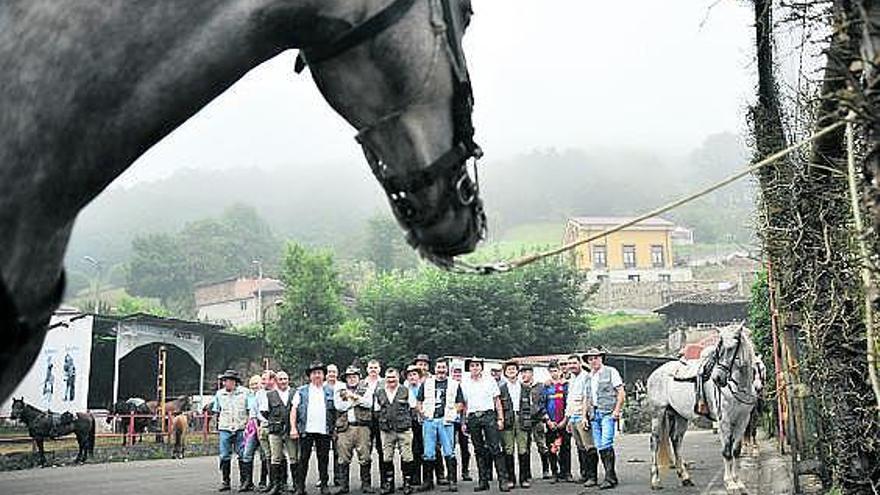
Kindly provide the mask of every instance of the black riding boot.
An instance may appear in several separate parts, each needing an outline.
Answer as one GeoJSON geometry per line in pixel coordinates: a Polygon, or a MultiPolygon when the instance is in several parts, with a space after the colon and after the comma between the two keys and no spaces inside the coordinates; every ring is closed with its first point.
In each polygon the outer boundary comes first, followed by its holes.
{"type": "Polygon", "coordinates": [[[260,477],[258,487],[260,492],[266,491],[267,483],[267,479],[269,471],[269,464],[266,459],[262,459],[260,467],[260,477]]]}
{"type": "Polygon", "coordinates": [[[443,460],[442,452],[439,446],[438,447],[436,457],[437,460],[434,466],[435,466],[436,484],[441,486],[445,486],[449,484],[447,477],[445,468],[443,460]]]}
{"type": "MultiPolygon", "coordinates": [[[[506,457],[503,453],[498,455],[494,459],[494,463],[498,478],[498,486],[500,491],[509,493],[510,489],[506,463],[506,457]]],[[[489,469],[491,470],[492,467],[490,462],[489,469]]]]}
{"type": "Polygon", "coordinates": [[[446,470],[448,473],[448,485],[445,491],[450,492],[458,492],[457,479],[457,458],[453,455],[445,458],[446,466],[446,470]]]}
{"type": "Polygon", "coordinates": [[[281,477],[281,473],[285,470],[286,466],[282,464],[270,464],[269,475],[269,488],[268,495],[280,495],[282,492],[281,477]]]}
{"type": "Polygon", "coordinates": [[[279,476],[277,479],[277,481],[279,488],[282,492],[286,492],[288,489],[288,467],[286,463],[284,463],[284,457],[283,457],[280,465],[279,476]]]}
{"type": "Polygon", "coordinates": [[[371,469],[372,465],[369,461],[368,463],[359,465],[360,472],[361,488],[362,493],[367,494],[374,494],[375,492],[372,487],[372,482],[371,469]]]}
{"type": "Polygon", "coordinates": [[[414,462],[405,462],[401,461],[401,467],[403,482],[402,491],[404,495],[410,495],[414,490],[415,482],[413,481],[419,472],[420,466],[414,462]]]}
{"type": "Polygon", "coordinates": [[[491,468],[490,461],[483,455],[476,455],[476,461],[478,472],[478,484],[474,487],[473,492],[479,492],[489,490],[488,472],[491,468]]]}
{"type": "Polygon", "coordinates": [[[300,467],[299,463],[290,463],[289,466],[292,490],[295,495],[305,495],[306,492],[305,487],[305,481],[304,477],[299,474],[300,467]]]}
{"type": "Polygon", "coordinates": [[[434,490],[434,476],[436,461],[432,460],[424,460],[422,463],[422,484],[418,487],[417,491],[421,492],[425,492],[434,490]]]}
{"type": "Polygon", "coordinates": [[[527,453],[518,455],[519,469],[519,483],[522,488],[530,488],[531,473],[530,464],[530,455],[527,453]]]}
{"type": "Polygon", "coordinates": [[[337,464],[334,473],[334,477],[338,479],[339,489],[333,492],[336,495],[348,494],[350,491],[350,465],[346,464],[337,464]]]}
{"type": "Polygon", "coordinates": [[[549,454],[546,452],[538,454],[540,455],[542,470],[542,479],[546,480],[551,478],[549,460],[549,454]]]}
{"type": "Polygon", "coordinates": [[[605,479],[599,488],[604,489],[615,488],[618,482],[615,469],[615,453],[612,447],[599,451],[605,472],[605,479]]]}
{"type": "Polygon", "coordinates": [[[394,484],[394,466],[393,462],[384,461],[386,462],[380,462],[380,476],[381,484],[380,495],[388,495],[394,493],[395,489],[394,484]]]}
{"type": "Polygon", "coordinates": [[[584,486],[588,487],[597,486],[598,466],[599,457],[596,448],[589,448],[585,454],[585,476],[584,486]]]}
{"type": "Polygon", "coordinates": [[[513,454],[505,454],[504,459],[505,467],[507,475],[506,477],[507,483],[508,488],[515,488],[516,484],[515,465],[515,458],[513,454]]]}
{"type": "Polygon", "coordinates": [[[222,479],[221,487],[217,491],[229,491],[230,489],[231,462],[232,460],[220,460],[220,467],[222,479]]]}
{"type": "Polygon", "coordinates": [[[249,492],[254,490],[253,479],[253,462],[244,462],[240,460],[239,461],[240,482],[238,492],[249,492]]]}
{"type": "Polygon", "coordinates": [[[551,483],[558,483],[560,480],[559,455],[554,453],[548,453],[548,462],[550,466],[551,474],[551,483]]]}
{"type": "Polygon", "coordinates": [[[586,468],[587,466],[586,454],[586,450],[576,448],[578,459],[580,479],[579,478],[578,482],[582,483],[586,482],[587,478],[586,468]]]}

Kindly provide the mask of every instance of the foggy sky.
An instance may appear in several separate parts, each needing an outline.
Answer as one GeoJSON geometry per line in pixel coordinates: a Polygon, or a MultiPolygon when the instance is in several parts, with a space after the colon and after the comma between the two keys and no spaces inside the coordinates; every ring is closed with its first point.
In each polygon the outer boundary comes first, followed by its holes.
{"type": "MultiPolygon", "coordinates": [[[[542,148],[607,148],[626,147],[665,153],[683,153],[698,146],[707,135],[725,131],[740,133],[745,128],[743,113],[754,93],[753,38],[751,4],[729,0],[638,0],[605,2],[594,0],[473,0],[475,14],[464,41],[476,97],[475,116],[476,138],[491,161],[542,148]]],[[[353,137],[355,132],[324,102],[307,73],[299,76],[293,73],[293,52],[288,52],[258,67],[142,157],[116,182],[116,186],[165,177],[182,168],[221,170],[236,167],[274,168],[283,165],[319,167],[321,163],[345,161],[351,163],[351,172],[373,181],[353,137]]]]}

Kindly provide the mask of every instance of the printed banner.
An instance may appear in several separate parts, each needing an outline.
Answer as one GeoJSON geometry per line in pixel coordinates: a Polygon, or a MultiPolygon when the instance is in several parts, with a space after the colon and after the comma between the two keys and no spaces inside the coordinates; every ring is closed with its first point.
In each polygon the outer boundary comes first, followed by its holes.
{"type": "Polygon", "coordinates": [[[58,311],[53,316],[50,322],[50,327],[42,348],[29,372],[10,397],[0,407],[0,416],[9,416],[13,398],[24,398],[25,402],[42,410],[50,410],[54,412],[73,412],[86,411],[87,407],[93,320],[92,315],[84,315],[78,312],[58,311]]]}

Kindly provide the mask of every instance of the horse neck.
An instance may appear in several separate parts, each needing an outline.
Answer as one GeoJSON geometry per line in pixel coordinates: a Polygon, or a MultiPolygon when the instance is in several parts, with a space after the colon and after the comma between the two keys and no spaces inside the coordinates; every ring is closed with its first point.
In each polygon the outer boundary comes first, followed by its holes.
{"type": "Polygon", "coordinates": [[[175,0],[128,1],[120,0],[82,0],[75,2],[0,2],[0,19],[8,20],[0,32],[0,88],[0,129],[11,131],[0,133],[0,247],[0,271],[22,314],[30,322],[47,320],[52,310],[42,306],[59,278],[59,271],[72,223],[78,212],[146,151],[253,68],[286,49],[308,41],[306,33],[317,32],[322,26],[314,0],[200,0],[192,3],[175,0]],[[52,194],[53,208],[50,214],[34,202],[63,187],[64,194],[52,194]]]}
{"type": "Polygon", "coordinates": [[[44,412],[33,406],[28,404],[24,404],[24,406],[21,417],[25,423],[29,423],[38,418],[46,415],[49,413],[44,412]]]}

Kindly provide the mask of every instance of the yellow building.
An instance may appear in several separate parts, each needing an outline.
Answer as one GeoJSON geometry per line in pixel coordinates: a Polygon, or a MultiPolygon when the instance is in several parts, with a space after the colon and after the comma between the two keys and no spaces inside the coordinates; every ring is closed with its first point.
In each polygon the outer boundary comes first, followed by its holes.
{"type": "MultiPolygon", "coordinates": [[[[578,247],[574,253],[574,260],[578,268],[590,272],[590,278],[599,281],[648,281],[671,282],[691,279],[690,270],[673,268],[672,233],[676,227],[674,223],[655,216],[627,228],[578,247]]],[[[574,217],[569,219],[566,227],[564,243],[587,238],[630,220],[628,217],[574,217]]]]}

